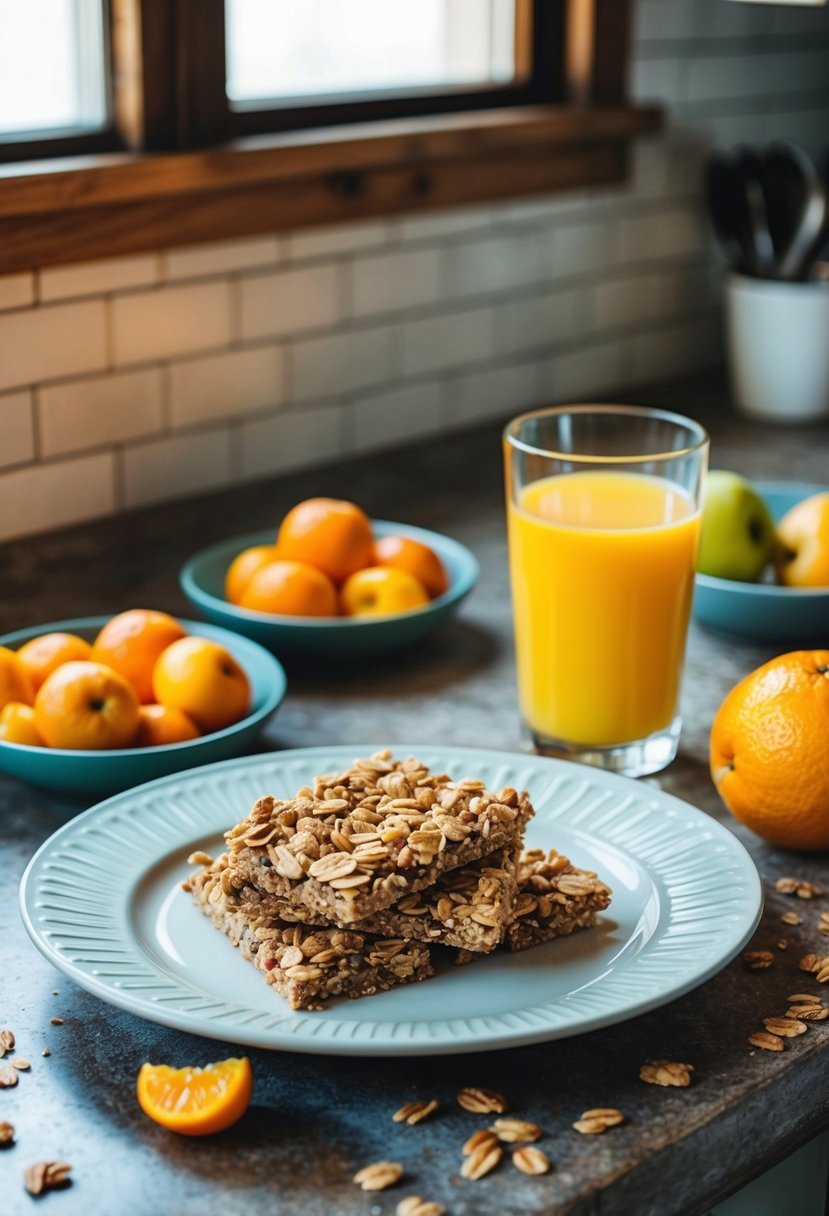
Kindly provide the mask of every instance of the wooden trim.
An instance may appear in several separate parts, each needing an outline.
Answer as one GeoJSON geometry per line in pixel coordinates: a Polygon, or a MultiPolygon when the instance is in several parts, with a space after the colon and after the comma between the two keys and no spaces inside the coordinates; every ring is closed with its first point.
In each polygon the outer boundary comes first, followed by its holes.
{"type": "Polygon", "coordinates": [[[133,150],[159,150],[176,148],[183,133],[183,118],[177,81],[178,65],[177,6],[169,0],[110,0],[111,11],[113,82],[113,103],[116,125],[125,146],[133,150]]]}
{"type": "Polygon", "coordinates": [[[632,32],[632,0],[594,0],[593,75],[591,98],[596,104],[609,105],[621,104],[627,96],[627,80],[629,61],[629,49],[632,32]]]}

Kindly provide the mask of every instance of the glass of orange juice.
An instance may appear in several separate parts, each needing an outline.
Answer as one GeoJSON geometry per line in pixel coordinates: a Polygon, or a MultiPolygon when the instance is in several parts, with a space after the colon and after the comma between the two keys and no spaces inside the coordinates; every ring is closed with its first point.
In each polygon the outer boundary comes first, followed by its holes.
{"type": "Polygon", "coordinates": [[[709,445],[707,433],[696,422],[663,410],[607,405],[583,405],[537,410],[514,419],[504,431],[509,545],[519,699],[525,731],[537,751],[574,759],[633,776],[659,771],[675,757],[680,733],[679,693],[693,589],[701,503],[709,445]]]}

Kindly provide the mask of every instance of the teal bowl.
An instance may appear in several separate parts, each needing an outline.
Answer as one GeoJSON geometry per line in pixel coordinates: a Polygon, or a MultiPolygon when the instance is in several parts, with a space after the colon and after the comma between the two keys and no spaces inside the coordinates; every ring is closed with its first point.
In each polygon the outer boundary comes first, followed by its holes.
{"type": "MultiPolygon", "coordinates": [[[[177,618],[188,632],[211,639],[225,646],[246,672],[251,685],[252,710],[246,717],[231,726],[190,741],[158,747],[102,750],[75,750],[32,747],[0,741],[0,772],[36,786],[68,794],[98,795],[118,792],[179,771],[240,755],[258,736],[266,721],[284,699],[287,685],[285,672],[276,659],[260,646],[234,633],[199,622],[177,618]]],[[[111,616],[95,616],[51,623],[0,636],[0,645],[15,649],[32,639],[48,632],[72,632],[91,642],[111,616]]]]}
{"type": "MultiPolygon", "coordinates": [[[[761,642],[786,643],[829,644],[829,588],[806,589],[785,587],[769,583],[746,583],[697,574],[693,610],[694,618],[704,626],[729,635],[761,642]]],[[[796,504],[816,494],[826,492],[827,487],[796,482],[789,483],[757,482],[756,487],[777,523],[796,504]]]]}
{"type": "Polygon", "coordinates": [[[340,659],[352,659],[383,654],[402,649],[420,641],[444,622],[473,588],[478,578],[478,563],[470,551],[457,542],[441,534],[402,524],[376,520],[371,523],[375,536],[397,535],[417,540],[432,548],[444,564],[449,581],[448,592],[420,608],[393,616],[312,618],[261,613],[238,607],[224,599],[224,581],[228,567],[239,552],[251,546],[274,543],[274,532],[257,532],[215,545],[196,554],[183,568],[180,575],[181,588],[189,600],[208,620],[251,638],[279,654],[298,652],[340,659]]]}

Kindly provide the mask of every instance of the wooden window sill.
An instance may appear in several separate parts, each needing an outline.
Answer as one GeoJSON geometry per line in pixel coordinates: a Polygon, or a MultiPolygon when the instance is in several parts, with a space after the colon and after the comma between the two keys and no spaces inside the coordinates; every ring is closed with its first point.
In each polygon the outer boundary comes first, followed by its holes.
{"type": "Polygon", "coordinates": [[[537,193],[620,182],[626,177],[628,148],[633,137],[657,130],[662,117],[659,108],[622,106],[584,108],[543,106],[404,120],[244,139],[212,149],[162,155],[113,154],[0,166],[0,273],[322,224],[331,224],[537,193]]]}

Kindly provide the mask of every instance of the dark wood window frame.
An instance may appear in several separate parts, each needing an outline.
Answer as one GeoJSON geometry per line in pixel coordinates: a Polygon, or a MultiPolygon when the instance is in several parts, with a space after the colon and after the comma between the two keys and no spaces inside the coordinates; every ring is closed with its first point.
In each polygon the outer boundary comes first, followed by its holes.
{"type": "MultiPolygon", "coordinates": [[[[543,192],[619,182],[626,178],[630,140],[659,126],[660,112],[655,107],[634,107],[627,102],[626,77],[633,0],[545,0],[547,27],[566,48],[559,74],[545,85],[554,100],[486,107],[470,95],[467,108],[451,113],[422,113],[251,135],[267,115],[217,110],[217,20],[222,0],[112,0],[115,114],[122,143],[133,150],[0,165],[0,273],[321,224],[337,223],[543,192]],[[209,134],[223,142],[204,147],[209,134]]],[[[220,70],[225,61],[222,26],[220,70]]]]}

